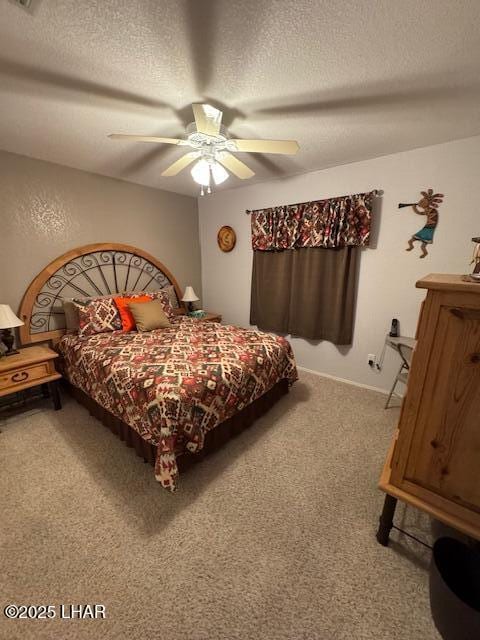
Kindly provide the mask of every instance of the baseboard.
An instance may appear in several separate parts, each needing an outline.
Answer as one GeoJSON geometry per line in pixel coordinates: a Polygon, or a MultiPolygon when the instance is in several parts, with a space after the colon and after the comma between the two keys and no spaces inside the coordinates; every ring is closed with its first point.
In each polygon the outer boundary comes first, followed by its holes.
{"type": "Polygon", "coordinates": [[[384,395],[388,395],[388,391],[384,389],[370,385],[368,385],[328,374],[323,373],[300,366],[297,365],[297,369],[309,373],[343,383],[353,386],[373,391],[380,393],[384,395]]]}

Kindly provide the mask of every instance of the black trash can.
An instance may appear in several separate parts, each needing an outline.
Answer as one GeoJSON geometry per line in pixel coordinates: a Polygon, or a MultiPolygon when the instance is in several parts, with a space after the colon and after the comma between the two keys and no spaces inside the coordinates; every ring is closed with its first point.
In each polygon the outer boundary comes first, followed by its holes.
{"type": "Polygon", "coordinates": [[[480,552],[453,538],[445,537],[437,540],[434,545],[430,573],[430,600],[432,615],[436,626],[444,640],[480,640],[480,552]]]}

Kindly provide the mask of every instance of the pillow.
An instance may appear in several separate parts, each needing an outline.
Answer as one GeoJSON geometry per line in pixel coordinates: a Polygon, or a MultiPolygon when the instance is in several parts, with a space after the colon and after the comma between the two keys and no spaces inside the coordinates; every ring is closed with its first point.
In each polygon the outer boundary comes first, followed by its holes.
{"type": "Polygon", "coordinates": [[[169,295],[170,304],[173,309],[178,309],[180,305],[179,304],[177,296],[175,289],[173,285],[169,285],[161,289],[169,295]]]}
{"type": "Polygon", "coordinates": [[[119,312],[114,302],[113,298],[101,298],[88,300],[74,299],[73,303],[78,312],[79,322],[79,336],[89,336],[98,333],[109,332],[121,329],[122,325],[119,312]]]}
{"type": "Polygon", "coordinates": [[[141,296],[141,297],[146,296],[150,298],[150,300],[160,300],[162,304],[164,310],[168,318],[171,319],[175,317],[175,312],[173,307],[172,307],[170,294],[166,287],[166,289],[162,289],[157,291],[149,292],[147,291],[135,293],[130,294],[129,297],[137,299],[141,296]]]}
{"type": "Polygon", "coordinates": [[[165,289],[163,289],[155,292],[152,292],[151,297],[155,300],[159,300],[161,303],[166,314],[168,318],[172,318],[176,316],[171,301],[171,295],[169,291],[165,289]]]}
{"type": "Polygon", "coordinates": [[[134,297],[140,295],[148,295],[155,299],[161,294],[162,298],[167,293],[168,299],[168,304],[172,309],[176,309],[180,308],[180,306],[175,289],[173,285],[168,285],[157,291],[123,291],[121,296],[134,297]]]}
{"type": "Polygon", "coordinates": [[[78,310],[73,301],[73,299],[66,299],[62,301],[65,318],[65,327],[67,331],[78,331],[79,327],[79,317],[78,310]]]}
{"type": "Polygon", "coordinates": [[[152,298],[147,295],[136,295],[138,296],[124,297],[116,297],[113,299],[120,315],[121,321],[121,327],[124,332],[131,331],[135,328],[135,321],[133,316],[128,307],[130,302],[141,303],[151,302],[152,298]]]}
{"type": "Polygon", "coordinates": [[[78,303],[82,302],[82,303],[113,298],[115,294],[108,294],[110,295],[67,298],[63,299],[62,302],[63,310],[65,318],[65,327],[68,332],[77,332],[79,329],[79,315],[78,308],[75,306],[74,301],[78,303]]]}
{"type": "Polygon", "coordinates": [[[129,302],[128,307],[134,319],[138,331],[142,332],[149,331],[156,329],[171,327],[172,326],[165,312],[161,300],[151,300],[148,302],[129,302]]]}

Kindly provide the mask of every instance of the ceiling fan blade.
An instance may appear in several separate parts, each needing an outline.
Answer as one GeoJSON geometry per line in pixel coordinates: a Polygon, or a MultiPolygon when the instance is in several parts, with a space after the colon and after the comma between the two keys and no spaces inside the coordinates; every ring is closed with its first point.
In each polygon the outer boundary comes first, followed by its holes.
{"type": "Polygon", "coordinates": [[[194,103],[192,105],[197,131],[211,136],[215,136],[219,135],[223,112],[210,105],[194,103]]]}
{"type": "Polygon", "coordinates": [[[216,155],[216,159],[224,166],[228,169],[240,179],[247,179],[255,175],[254,173],[247,165],[231,154],[227,152],[220,152],[216,155]]]}
{"type": "Polygon", "coordinates": [[[177,160],[161,173],[162,176],[168,177],[177,175],[178,173],[190,164],[201,155],[199,152],[191,152],[187,153],[177,160]]]}
{"type": "Polygon", "coordinates": [[[233,139],[228,142],[234,144],[237,150],[241,152],[260,153],[295,155],[299,149],[299,146],[297,142],[293,140],[253,140],[233,139]]]}
{"type": "Polygon", "coordinates": [[[108,137],[112,139],[123,139],[138,142],[161,143],[178,145],[183,143],[186,141],[179,139],[158,137],[152,136],[144,136],[125,134],[109,134],[108,137]]]}

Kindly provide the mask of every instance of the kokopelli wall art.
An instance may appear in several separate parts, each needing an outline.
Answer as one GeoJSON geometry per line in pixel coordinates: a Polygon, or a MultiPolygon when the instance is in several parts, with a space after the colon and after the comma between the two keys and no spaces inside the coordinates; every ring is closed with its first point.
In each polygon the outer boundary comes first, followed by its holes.
{"type": "Polygon", "coordinates": [[[420,242],[421,255],[418,257],[425,258],[428,254],[427,245],[433,243],[434,234],[438,223],[439,216],[438,207],[443,201],[444,195],[440,193],[434,193],[432,188],[427,191],[422,191],[420,200],[415,203],[399,203],[398,208],[412,207],[413,211],[420,215],[426,216],[426,222],[422,229],[412,236],[408,242],[407,252],[413,250],[415,241],[420,242]]]}

